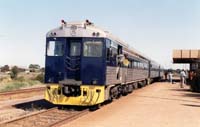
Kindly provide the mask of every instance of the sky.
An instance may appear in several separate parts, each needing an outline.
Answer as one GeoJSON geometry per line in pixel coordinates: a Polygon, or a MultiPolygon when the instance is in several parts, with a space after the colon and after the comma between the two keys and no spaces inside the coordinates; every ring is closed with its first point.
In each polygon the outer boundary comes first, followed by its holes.
{"type": "Polygon", "coordinates": [[[126,42],[133,47],[167,68],[172,68],[185,67],[185,65],[177,66],[172,65],[172,49],[200,49],[200,0],[122,0],[54,0],[0,0],[0,66],[7,65],[15,65],[27,67],[30,64],[38,64],[44,67],[45,59],[45,36],[48,31],[59,26],[60,24],[60,20],[63,19],[66,21],[82,21],[86,19],[91,20],[94,24],[107,30],[126,42]]]}

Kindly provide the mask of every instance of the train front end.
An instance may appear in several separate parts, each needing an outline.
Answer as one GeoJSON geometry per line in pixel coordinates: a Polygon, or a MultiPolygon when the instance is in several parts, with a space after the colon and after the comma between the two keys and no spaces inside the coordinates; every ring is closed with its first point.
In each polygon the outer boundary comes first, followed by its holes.
{"type": "Polygon", "coordinates": [[[104,37],[103,32],[99,31],[89,21],[77,23],[67,23],[64,21],[62,21],[62,25],[58,28],[50,31],[47,33],[46,44],[46,49],[45,72],[45,82],[47,86],[45,93],[45,99],[50,102],[57,105],[67,105],[86,106],[90,106],[99,104],[105,101],[105,68],[106,68],[104,47],[104,37]]]}

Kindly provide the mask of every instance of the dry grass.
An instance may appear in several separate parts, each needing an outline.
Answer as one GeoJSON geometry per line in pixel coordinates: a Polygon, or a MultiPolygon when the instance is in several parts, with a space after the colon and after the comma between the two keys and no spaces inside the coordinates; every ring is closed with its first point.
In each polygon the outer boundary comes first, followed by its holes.
{"type": "Polygon", "coordinates": [[[31,86],[40,84],[40,82],[35,80],[31,80],[19,81],[15,80],[4,84],[0,87],[0,92],[3,92],[15,90],[27,87],[31,87],[31,86]]]}
{"type": "Polygon", "coordinates": [[[43,84],[40,81],[36,80],[36,77],[41,73],[19,73],[18,78],[14,79],[16,80],[11,80],[10,76],[7,74],[8,75],[4,74],[1,74],[0,77],[0,92],[3,92],[15,90],[23,88],[32,87],[36,85],[43,84]]]}

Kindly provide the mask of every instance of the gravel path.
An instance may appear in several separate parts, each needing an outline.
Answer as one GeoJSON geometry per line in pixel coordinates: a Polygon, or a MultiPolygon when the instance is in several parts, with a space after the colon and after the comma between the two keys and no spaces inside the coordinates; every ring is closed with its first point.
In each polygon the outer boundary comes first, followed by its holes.
{"type": "Polygon", "coordinates": [[[116,101],[112,103],[105,106],[98,110],[80,118],[68,124],[62,126],[77,127],[200,127],[200,93],[194,93],[190,92],[188,86],[183,89],[179,88],[179,83],[174,84],[164,83],[155,83],[144,88],[137,90],[125,97],[123,97],[116,101]]]}

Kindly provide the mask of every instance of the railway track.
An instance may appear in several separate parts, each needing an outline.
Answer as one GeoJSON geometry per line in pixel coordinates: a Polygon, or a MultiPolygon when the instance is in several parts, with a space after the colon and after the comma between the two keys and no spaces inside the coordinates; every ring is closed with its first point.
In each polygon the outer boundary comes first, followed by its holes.
{"type": "Polygon", "coordinates": [[[0,92],[0,101],[12,99],[21,98],[26,97],[30,97],[31,95],[31,94],[35,93],[39,94],[37,93],[42,92],[45,90],[45,87],[39,87],[35,88],[23,89],[13,91],[5,92],[0,92]],[[27,96],[24,96],[25,95],[27,96]]]}
{"type": "Polygon", "coordinates": [[[52,108],[50,109],[33,114],[32,114],[18,118],[17,118],[13,120],[4,122],[5,123],[0,123],[0,127],[57,127],[64,124],[81,116],[89,112],[88,110],[76,111],[74,111],[60,110],[56,108],[52,108]]]}

